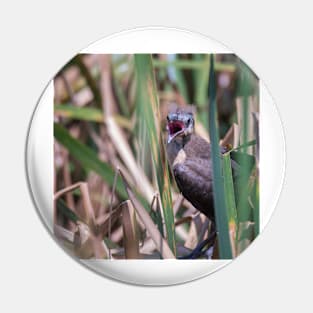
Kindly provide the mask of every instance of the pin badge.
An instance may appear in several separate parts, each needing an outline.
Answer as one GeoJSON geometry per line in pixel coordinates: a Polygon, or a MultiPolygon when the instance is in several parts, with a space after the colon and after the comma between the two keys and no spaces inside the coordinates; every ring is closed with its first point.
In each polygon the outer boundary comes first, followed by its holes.
{"type": "Polygon", "coordinates": [[[211,39],[195,33],[171,28],[141,28],[120,33],[95,42],[68,61],[51,80],[41,96],[34,113],[29,132],[26,155],[28,180],[33,199],[42,221],[56,242],[73,258],[99,274],[125,282],[144,285],[168,285],[186,282],[209,274],[225,266],[248,248],[260,234],[269,220],[278,199],[284,177],[285,161],[284,137],[279,115],[271,97],[260,79],[246,63],[225,47],[211,39]]]}

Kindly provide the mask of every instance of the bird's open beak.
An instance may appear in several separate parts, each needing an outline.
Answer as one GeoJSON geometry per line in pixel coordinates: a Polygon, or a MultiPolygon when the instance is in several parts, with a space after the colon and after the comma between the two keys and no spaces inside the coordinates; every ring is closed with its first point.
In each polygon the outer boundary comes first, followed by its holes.
{"type": "Polygon", "coordinates": [[[184,122],[183,122],[179,120],[173,120],[168,123],[167,128],[169,133],[168,138],[168,143],[169,143],[176,137],[185,132],[185,126],[184,122]]]}

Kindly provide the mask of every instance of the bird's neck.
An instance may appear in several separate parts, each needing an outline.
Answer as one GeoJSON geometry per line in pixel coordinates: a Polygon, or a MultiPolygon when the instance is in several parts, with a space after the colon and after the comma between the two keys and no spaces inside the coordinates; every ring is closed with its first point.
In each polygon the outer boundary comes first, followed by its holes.
{"type": "Polygon", "coordinates": [[[177,156],[180,151],[180,150],[184,149],[184,147],[191,137],[191,134],[183,137],[180,136],[173,139],[167,146],[167,154],[171,165],[173,165],[173,163],[177,156]]]}
{"type": "Polygon", "coordinates": [[[187,141],[188,143],[191,137],[191,134],[186,135],[188,136],[182,136],[176,137],[173,141],[173,142],[177,148],[181,149],[182,148],[186,145],[187,141]]]}

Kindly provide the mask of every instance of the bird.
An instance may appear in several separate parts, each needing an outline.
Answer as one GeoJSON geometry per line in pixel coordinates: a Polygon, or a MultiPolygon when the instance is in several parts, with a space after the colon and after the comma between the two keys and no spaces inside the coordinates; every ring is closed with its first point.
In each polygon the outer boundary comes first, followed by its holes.
{"type": "MultiPolygon", "coordinates": [[[[208,239],[204,242],[199,244],[190,256],[192,258],[196,258],[199,254],[202,248],[210,242],[215,241],[216,232],[214,208],[213,173],[211,154],[211,146],[209,142],[195,133],[195,120],[192,110],[188,108],[175,107],[167,114],[167,129],[168,135],[166,148],[168,161],[178,188],[184,197],[199,211],[211,220],[211,230],[208,239]]],[[[221,153],[225,152],[226,148],[221,147],[221,153]]]]}

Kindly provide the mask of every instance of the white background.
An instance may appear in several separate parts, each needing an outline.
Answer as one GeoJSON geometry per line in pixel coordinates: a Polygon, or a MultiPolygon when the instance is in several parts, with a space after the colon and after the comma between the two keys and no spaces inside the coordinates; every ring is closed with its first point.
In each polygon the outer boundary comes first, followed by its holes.
{"type": "Polygon", "coordinates": [[[1,153],[0,171],[1,175],[1,210],[0,221],[1,259],[0,280],[1,296],[0,307],[3,312],[27,310],[52,312],[67,310],[78,312],[102,310],[131,310],[155,312],[165,311],[193,312],[202,310],[219,312],[228,310],[246,312],[261,312],[275,310],[310,312],[313,308],[311,296],[312,292],[312,231],[313,211],[311,199],[312,151],[311,133],[312,107],[312,65],[313,55],[311,30],[313,26],[309,1],[275,2],[263,1],[261,5],[247,1],[233,1],[228,4],[224,1],[192,1],[124,2],[115,0],[111,4],[107,1],[101,5],[96,1],[83,2],[83,6],[76,1],[64,1],[57,5],[57,1],[12,1],[8,5],[1,4],[0,15],[1,55],[0,59],[1,99],[0,131],[1,153]],[[55,244],[39,221],[27,190],[24,167],[24,149],[28,123],[38,98],[48,81],[68,59],[91,42],[109,34],[132,27],[146,25],[160,25],[184,28],[200,32],[221,41],[248,63],[268,86],[279,108],[285,129],[287,145],[287,173],[286,182],[277,209],[265,231],[247,251],[230,265],[209,277],[187,284],[173,287],[151,288],[126,285],[100,277],[82,267],[71,259],[55,244]],[[135,14],[135,3],[141,6],[140,13],[135,14]]]}

